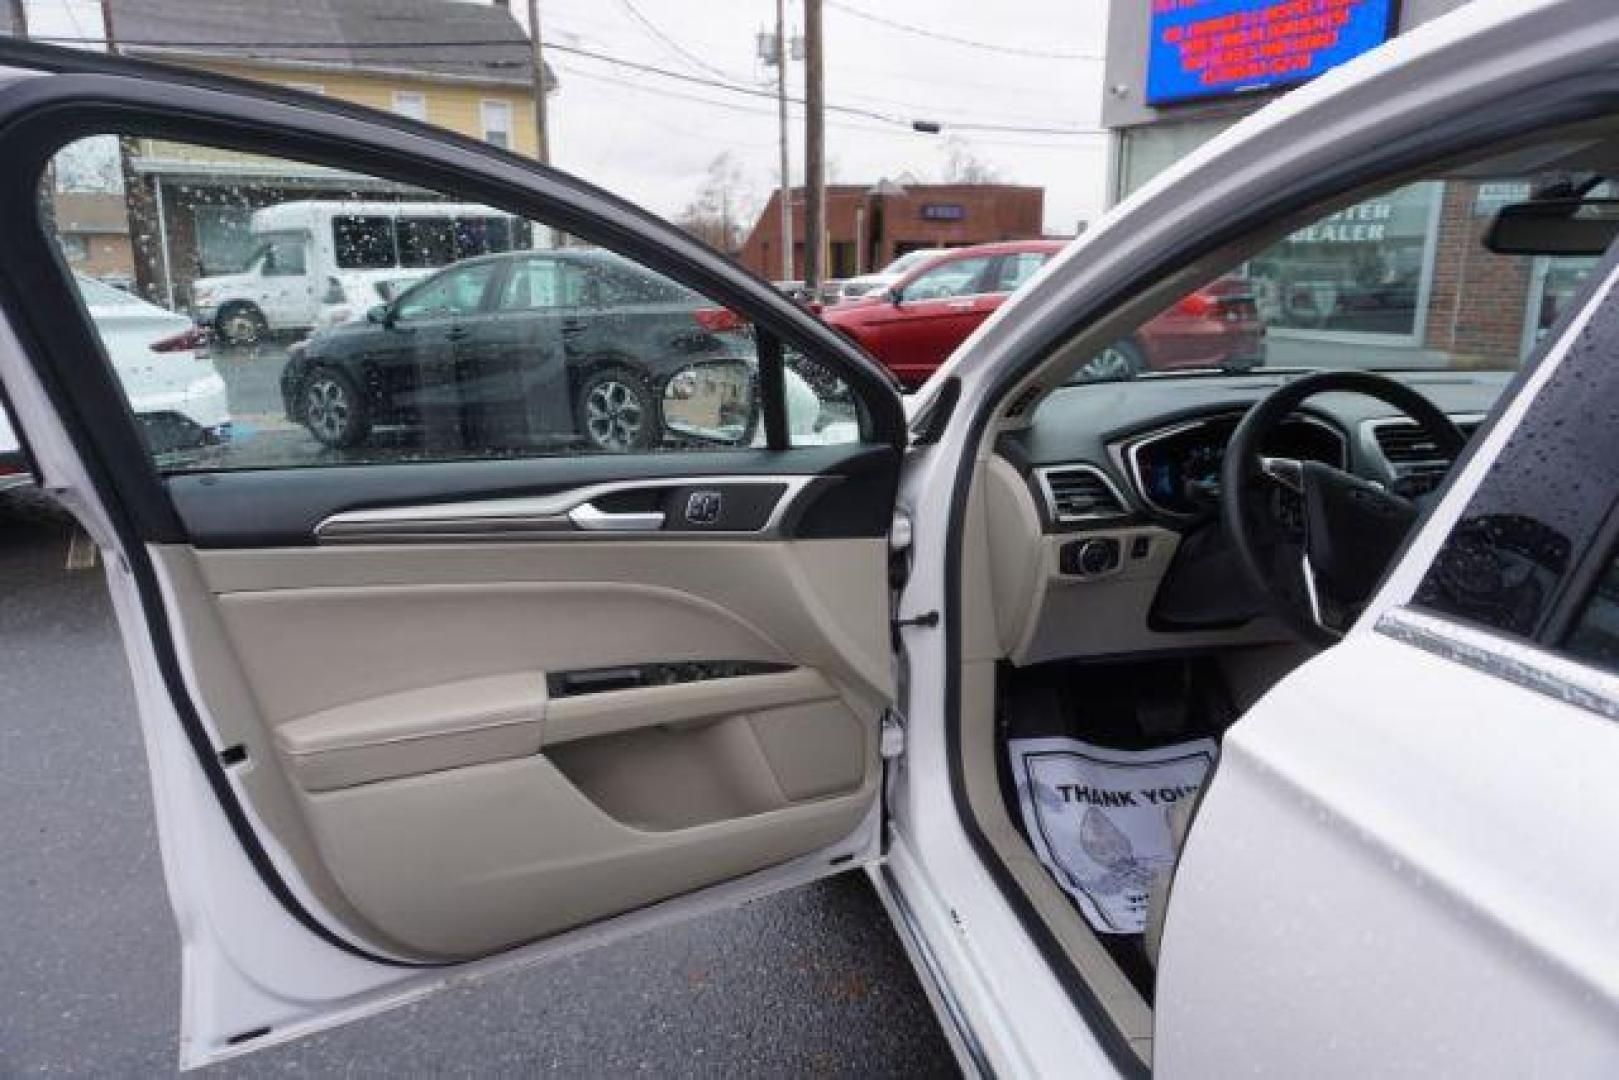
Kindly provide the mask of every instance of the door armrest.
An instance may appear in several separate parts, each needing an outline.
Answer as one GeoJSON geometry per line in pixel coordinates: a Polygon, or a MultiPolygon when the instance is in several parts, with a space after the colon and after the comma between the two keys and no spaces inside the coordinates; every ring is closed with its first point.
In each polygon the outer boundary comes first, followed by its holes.
{"type": "Polygon", "coordinates": [[[484,677],[385,695],[332,708],[285,723],[276,730],[276,742],[300,787],[315,792],[528,756],[540,751],[546,702],[546,680],[539,672],[484,677]]]}

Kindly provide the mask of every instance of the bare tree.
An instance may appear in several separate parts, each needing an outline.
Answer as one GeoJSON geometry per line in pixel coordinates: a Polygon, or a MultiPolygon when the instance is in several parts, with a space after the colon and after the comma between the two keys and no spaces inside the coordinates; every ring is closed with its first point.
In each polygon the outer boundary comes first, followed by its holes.
{"type": "Polygon", "coordinates": [[[945,183],[976,185],[985,185],[999,183],[1001,179],[1000,174],[990,164],[979,157],[967,140],[957,135],[950,135],[942,147],[945,158],[941,177],[945,183]]]}
{"type": "Polygon", "coordinates": [[[61,191],[107,193],[114,194],[123,192],[123,175],[120,163],[117,139],[111,136],[95,136],[73,142],[59,151],[53,160],[56,188],[61,191]]]}
{"type": "Polygon", "coordinates": [[[757,200],[743,168],[731,152],[723,152],[711,161],[695,197],[675,218],[675,223],[692,235],[726,254],[736,253],[745,239],[751,217],[757,200]]]}

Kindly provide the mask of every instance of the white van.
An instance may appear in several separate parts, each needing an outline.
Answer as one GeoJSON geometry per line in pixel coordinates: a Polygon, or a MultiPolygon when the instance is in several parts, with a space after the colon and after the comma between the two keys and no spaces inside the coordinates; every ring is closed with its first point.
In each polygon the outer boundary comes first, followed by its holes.
{"type": "Polygon", "coordinates": [[[529,222],[476,204],[414,202],[298,201],[263,208],[251,215],[250,230],[257,243],[241,272],[196,279],[193,285],[194,314],[199,324],[213,327],[226,344],[256,342],[268,332],[304,330],[360,317],[373,305],[391,300],[400,290],[438,268],[471,256],[534,246],[529,222]]]}

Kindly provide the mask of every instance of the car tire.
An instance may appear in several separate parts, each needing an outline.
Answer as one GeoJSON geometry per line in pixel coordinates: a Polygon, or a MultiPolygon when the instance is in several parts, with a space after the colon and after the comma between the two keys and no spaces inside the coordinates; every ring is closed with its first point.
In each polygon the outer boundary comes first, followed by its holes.
{"type": "Polygon", "coordinates": [[[268,324],[261,311],[252,304],[240,303],[226,306],[215,319],[215,330],[224,344],[230,346],[251,346],[262,342],[268,335],[268,324]]]}
{"type": "Polygon", "coordinates": [[[1131,378],[1145,370],[1145,358],[1140,346],[1128,339],[1122,339],[1107,346],[1080,367],[1075,373],[1075,378],[1082,381],[1117,381],[1131,378]]]}
{"type": "Polygon", "coordinates": [[[329,448],[346,448],[358,445],[364,441],[370,430],[370,421],[366,404],[354,381],[343,372],[327,367],[320,367],[311,372],[303,381],[299,393],[301,418],[305,426],[318,441],[329,448]]]}
{"type": "Polygon", "coordinates": [[[649,381],[633,369],[620,365],[610,365],[591,370],[581,382],[576,401],[576,419],[579,433],[589,451],[611,453],[643,451],[652,448],[657,442],[660,412],[649,381]]]}

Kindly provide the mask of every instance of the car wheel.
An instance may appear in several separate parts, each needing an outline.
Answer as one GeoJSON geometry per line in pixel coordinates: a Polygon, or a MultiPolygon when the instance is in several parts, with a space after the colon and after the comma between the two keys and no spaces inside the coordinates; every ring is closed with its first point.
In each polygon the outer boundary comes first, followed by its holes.
{"type": "Polygon", "coordinates": [[[249,346],[259,343],[267,336],[268,328],[265,318],[258,309],[248,304],[238,304],[227,308],[216,318],[216,329],[224,344],[236,346],[249,346]]]}
{"type": "Polygon", "coordinates": [[[328,368],[318,368],[305,379],[301,392],[303,420],[306,426],[318,441],[329,447],[340,448],[352,447],[362,442],[368,433],[370,425],[364,402],[352,380],[341,372],[328,368]]]}
{"type": "Polygon", "coordinates": [[[1130,378],[1140,373],[1145,367],[1144,357],[1138,345],[1128,340],[1122,339],[1107,346],[1085,363],[1076,373],[1077,378],[1084,381],[1116,381],[1130,378]]]}
{"type": "Polygon", "coordinates": [[[578,395],[577,414],[580,433],[590,449],[607,452],[623,452],[649,449],[656,441],[658,422],[657,408],[647,379],[627,368],[615,366],[595,370],[584,379],[578,395]]]}

